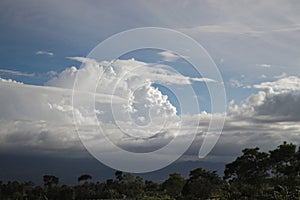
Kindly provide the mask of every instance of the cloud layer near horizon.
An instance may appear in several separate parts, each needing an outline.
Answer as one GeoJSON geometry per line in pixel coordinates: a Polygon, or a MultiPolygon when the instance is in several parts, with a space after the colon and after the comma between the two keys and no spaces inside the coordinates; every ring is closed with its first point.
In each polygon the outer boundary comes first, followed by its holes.
{"type": "MultiPolygon", "coordinates": [[[[152,81],[157,81],[169,84],[189,84],[192,80],[179,74],[164,66],[151,67],[144,63],[132,60],[119,60],[110,67],[106,68],[107,62],[100,63],[82,58],[73,58],[84,62],[86,65],[80,69],[74,67],[68,68],[49,81],[47,86],[36,86],[21,84],[11,81],[0,81],[0,127],[0,151],[8,153],[20,153],[53,154],[63,156],[70,156],[70,152],[80,152],[84,149],[75,130],[73,123],[73,109],[80,115],[84,116],[84,109],[72,108],[72,89],[76,75],[80,70],[84,74],[81,78],[92,79],[102,73],[102,79],[101,87],[97,87],[95,99],[95,112],[100,123],[109,138],[123,148],[135,152],[145,152],[162,147],[175,137],[182,137],[182,140],[199,125],[199,129],[195,142],[187,153],[189,159],[197,159],[197,150],[200,146],[211,117],[219,117],[217,113],[210,114],[202,113],[195,115],[184,114],[180,116],[176,115],[176,109],[170,102],[167,97],[151,85],[152,81]],[[112,90],[111,85],[119,80],[112,99],[111,97],[112,90]],[[112,100],[114,104],[116,113],[112,113],[110,104],[112,100]],[[117,114],[119,128],[113,121],[117,114]],[[133,66],[137,67],[130,74],[128,69],[133,66]],[[122,134],[125,129],[130,135],[122,134]],[[180,117],[185,120],[180,125],[180,117]],[[137,88],[133,92],[131,88],[137,88]],[[128,112],[131,118],[129,122],[128,112]],[[146,125],[151,122],[151,126],[146,125]],[[120,127],[124,129],[120,132],[120,127]],[[154,132],[158,134],[151,135],[154,132]]],[[[286,77],[276,81],[257,84],[252,87],[259,89],[257,93],[250,96],[238,105],[232,101],[229,106],[223,133],[216,147],[210,156],[214,161],[227,159],[239,153],[239,148],[233,149],[232,147],[237,145],[243,147],[259,146],[267,150],[276,146],[285,140],[299,144],[300,116],[300,104],[299,87],[300,77],[286,77]]],[[[83,97],[93,97],[89,90],[81,92],[83,97]]],[[[85,135],[92,140],[99,135],[85,135]]],[[[91,127],[96,125],[92,118],[90,122],[91,127]]],[[[89,120],[87,117],[82,120],[89,120]]]]}

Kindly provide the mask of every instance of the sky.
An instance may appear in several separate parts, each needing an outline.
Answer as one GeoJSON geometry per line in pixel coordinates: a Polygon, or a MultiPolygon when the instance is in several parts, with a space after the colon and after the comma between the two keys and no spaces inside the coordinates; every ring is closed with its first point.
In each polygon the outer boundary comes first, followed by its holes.
{"type": "MultiPolygon", "coordinates": [[[[168,144],[175,138],[179,138],[178,145],[183,145],[186,139],[195,137],[192,144],[181,157],[176,157],[178,149],[174,148],[165,156],[157,156],[144,165],[153,166],[162,160],[177,161],[166,168],[141,175],[156,180],[176,170],[186,174],[195,166],[202,166],[222,173],[222,163],[232,161],[244,148],[257,146],[266,151],[286,141],[299,144],[300,124],[300,98],[299,94],[300,84],[300,4],[296,1],[204,1],[105,1],[87,0],[41,1],[1,0],[0,7],[0,155],[6,162],[0,168],[0,179],[7,180],[15,179],[40,181],[42,173],[60,174],[63,181],[70,184],[81,173],[92,173],[100,179],[106,179],[107,170],[113,174],[113,169],[98,162],[93,142],[97,140],[105,152],[115,152],[94,134],[95,120],[88,115],[93,112],[106,137],[122,149],[138,153],[157,150],[168,144]],[[160,27],[178,31],[192,38],[206,50],[222,76],[222,82],[198,74],[194,67],[188,61],[194,49],[184,55],[179,56],[169,51],[153,49],[143,49],[126,53],[113,62],[88,58],[89,53],[100,43],[113,35],[131,29],[145,27],[160,27]],[[204,140],[211,117],[220,121],[225,113],[226,121],[220,138],[210,153],[203,160],[198,157],[199,148],[204,140]],[[224,112],[213,111],[208,89],[210,85],[224,87],[226,92],[226,108],[224,112]],[[84,97],[93,97],[95,101],[95,109],[91,111],[84,97]],[[81,83],[77,86],[78,94],[72,106],[72,91],[77,82],[81,83]],[[97,87],[90,91],[91,85],[101,74],[101,79],[97,87]],[[24,166],[24,173],[20,173],[18,166],[24,166]],[[69,166],[75,166],[73,171],[68,170],[69,166]],[[82,103],[88,107],[82,108],[82,103]]],[[[105,154],[103,162],[119,159],[123,164],[131,160],[121,156],[112,159],[113,154],[105,154]]]]}

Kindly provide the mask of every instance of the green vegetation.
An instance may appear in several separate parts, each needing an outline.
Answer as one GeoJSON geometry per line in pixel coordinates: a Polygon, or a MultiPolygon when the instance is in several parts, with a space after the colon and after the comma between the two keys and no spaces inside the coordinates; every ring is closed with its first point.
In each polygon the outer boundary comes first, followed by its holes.
{"type": "Polygon", "coordinates": [[[252,200],[256,199],[269,200],[300,200],[300,147],[297,151],[296,146],[285,142],[275,149],[268,152],[262,152],[257,148],[248,148],[243,150],[243,154],[232,162],[226,165],[223,177],[218,176],[215,171],[210,171],[200,168],[191,171],[188,180],[177,173],[170,174],[168,179],[161,183],[157,183],[142,179],[141,177],[119,171],[115,171],[115,179],[109,179],[104,182],[98,182],[94,183],[90,174],[84,174],[78,177],[78,185],[74,186],[59,185],[59,178],[52,175],[43,176],[44,186],[36,186],[31,182],[20,183],[15,181],[6,183],[0,182],[0,200],[6,200],[10,199],[19,200],[28,199],[36,200],[45,199],[43,200],[92,199],[141,199],[150,200],[163,199],[194,200],[198,199],[241,200],[252,200]]]}

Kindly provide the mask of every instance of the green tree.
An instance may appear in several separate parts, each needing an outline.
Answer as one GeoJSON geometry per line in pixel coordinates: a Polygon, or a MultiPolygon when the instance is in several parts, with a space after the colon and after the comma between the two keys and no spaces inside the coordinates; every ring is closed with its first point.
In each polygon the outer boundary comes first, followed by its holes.
{"type": "Polygon", "coordinates": [[[233,181],[234,180],[242,181],[246,183],[253,184],[258,184],[262,182],[265,178],[269,176],[268,170],[269,168],[269,156],[267,153],[259,151],[259,148],[247,148],[243,150],[243,155],[239,157],[234,161],[232,163],[226,164],[226,165],[224,173],[224,179],[233,181]]]}
{"type": "Polygon", "coordinates": [[[143,179],[139,176],[135,177],[131,174],[130,173],[127,173],[123,174],[122,180],[119,190],[122,195],[124,195],[129,198],[140,198],[144,195],[144,191],[145,183],[143,179]]]}
{"type": "Polygon", "coordinates": [[[59,181],[59,178],[55,176],[51,175],[44,175],[43,177],[44,185],[50,187],[52,187],[54,185],[58,185],[59,181]]]}
{"type": "Polygon", "coordinates": [[[73,200],[75,199],[75,195],[74,188],[70,186],[64,185],[60,188],[60,193],[59,193],[60,195],[59,196],[61,200],[73,200]]]}
{"type": "Polygon", "coordinates": [[[122,181],[123,179],[123,172],[121,171],[116,171],[115,174],[115,176],[118,181],[122,181]]]}
{"type": "Polygon", "coordinates": [[[223,181],[222,180],[216,173],[216,171],[205,171],[207,170],[200,168],[198,168],[190,172],[190,174],[189,178],[183,188],[182,193],[186,199],[207,199],[210,197],[214,196],[218,196],[223,185],[223,181]]]}
{"type": "Polygon", "coordinates": [[[278,177],[284,177],[288,178],[295,177],[297,176],[296,161],[297,163],[296,149],[296,145],[292,144],[293,143],[287,144],[287,142],[284,142],[284,143],[278,146],[277,149],[270,151],[270,160],[273,174],[278,177]]]}
{"type": "Polygon", "coordinates": [[[121,194],[120,193],[121,191],[120,184],[116,184],[116,182],[112,179],[108,179],[105,184],[103,188],[103,191],[102,198],[111,199],[121,198],[121,194]]]}
{"type": "Polygon", "coordinates": [[[85,181],[83,182],[87,182],[87,181],[92,179],[92,176],[88,174],[84,174],[78,177],[78,182],[85,181]]]}
{"type": "Polygon", "coordinates": [[[234,161],[226,165],[223,178],[231,183],[231,191],[233,196],[240,196],[240,198],[255,198],[262,195],[262,194],[266,188],[266,178],[269,177],[269,154],[259,151],[259,148],[247,148],[243,150],[243,155],[239,157],[234,161]]]}
{"type": "Polygon", "coordinates": [[[181,175],[177,173],[172,173],[174,174],[170,174],[168,179],[164,182],[163,182],[162,186],[164,190],[165,190],[167,194],[174,198],[177,198],[182,195],[181,194],[183,187],[185,183],[185,179],[181,175]]]}
{"type": "Polygon", "coordinates": [[[288,194],[300,197],[299,196],[299,187],[300,183],[299,172],[299,152],[296,151],[296,145],[289,143],[285,142],[280,145],[274,150],[270,151],[270,161],[273,177],[273,185],[278,195],[282,195],[286,196],[288,194]]]}

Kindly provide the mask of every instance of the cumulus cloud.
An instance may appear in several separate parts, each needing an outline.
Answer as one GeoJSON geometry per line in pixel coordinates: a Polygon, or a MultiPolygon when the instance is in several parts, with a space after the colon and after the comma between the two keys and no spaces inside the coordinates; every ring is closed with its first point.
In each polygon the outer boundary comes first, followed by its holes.
{"type": "Polygon", "coordinates": [[[11,83],[24,84],[22,82],[18,82],[14,80],[10,79],[4,79],[0,77],[0,82],[6,82],[11,83]]]}
{"type": "MultiPolygon", "coordinates": [[[[190,78],[176,73],[165,66],[152,66],[135,60],[118,60],[110,65],[106,62],[101,62],[80,58],[74,58],[85,63],[79,70],[74,67],[68,68],[49,81],[47,86],[34,86],[22,84],[16,84],[11,81],[0,81],[0,124],[2,128],[0,132],[0,151],[5,151],[23,153],[27,148],[28,152],[45,153],[53,153],[68,156],[65,152],[83,150],[80,140],[75,130],[73,118],[73,111],[79,122],[83,123],[88,121],[87,126],[81,126],[79,131],[83,132],[82,137],[91,142],[100,141],[100,145],[107,146],[106,140],[101,140],[101,133],[93,131],[100,125],[108,138],[123,149],[136,152],[149,152],[160,148],[169,143],[173,138],[178,137],[183,141],[197,129],[197,136],[195,141],[184,159],[194,159],[193,155],[197,155],[200,146],[212,117],[222,119],[222,114],[203,112],[195,115],[183,114],[179,117],[176,113],[176,108],[172,105],[167,96],[162,94],[158,89],[152,86],[152,81],[163,81],[169,84],[189,84],[190,78]],[[96,99],[93,107],[72,107],[72,91],[76,74],[81,84],[77,92],[79,101],[83,100],[96,99]],[[101,77],[96,90],[91,89],[89,84],[93,84],[101,77]],[[96,120],[90,115],[91,111],[96,115],[96,120]],[[173,76],[181,80],[173,80],[173,76]],[[134,66],[132,71],[130,67],[134,66]]],[[[275,147],[284,140],[299,143],[300,117],[299,77],[288,77],[272,82],[265,82],[254,86],[260,90],[237,105],[233,100],[229,105],[223,133],[217,145],[210,155],[212,160],[230,159],[238,154],[241,148],[252,146],[259,146],[266,149],[275,147]]],[[[170,154],[176,154],[178,150],[174,149],[170,154]]],[[[110,151],[109,146],[105,150],[110,151]]]]}
{"type": "Polygon", "coordinates": [[[77,68],[73,66],[74,67],[67,68],[59,74],[51,73],[51,76],[53,76],[53,78],[49,80],[46,84],[46,85],[58,87],[69,88],[73,88],[74,82],[76,76],[77,68]]]}
{"type": "Polygon", "coordinates": [[[285,77],[280,79],[276,81],[270,82],[265,82],[258,84],[254,85],[254,88],[263,89],[271,89],[275,91],[299,91],[300,89],[300,78],[299,78],[295,76],[288,76],[290,77],[285,77]]]}
{"type": "MultiPolygon", "coordinates": [[[[94,76],[99,77],[102,85],[106,85],[103,87],[109,90],[107,92],[111,91],[111,88],[107,86],[119,81],[120,85],[124,84],[128,86],[125,87],[133,87],[132,85],[139,85],[142,83],[149,82],[153,83],[155,82],[169,84],[185,85],[190,84],[193,82],[217,82],[214,80],[206,77],[200,78],[195,78],[184,76],[173,69],[169,66],[160,64],[150,64],[138,61],[132,59],[128,60],[117,60],[112,63],[105,61],[98,62],[92,59],[81,57],[69,57],[69,58],[83,63],[85,67],[79,70],[80,73],[84,74],[82,77],[87,80],[94,79],[94,76]]],[[[78,71],[75,67],[71,67],[66,69],[57,76],[52,79],[48,81],[47,85],[66,88],[73,88],[74,79],[78,71]]],[[[80,83],[83,80],[79,80],[80,83]]],[[[102,92],[104,92],[102,88],[102,92]]]]}
{"type": "Polygon", "coordinates": [[[251,95],[239,105],[235,105],[233,101],[229,107],[229,113],[235,115],[246,117],[259,122],[283,122],[290,121],[292,122],[300,120],[300,92],[300,78],[293,76],[283,78],[273,82],[263,82],[260,84],[254,85],[255,88],[262,89],[256,94],[251,95]]]}
{"type": "MultiPolygon", "coordinates": [[[[0,135],[1,151],[16,152],[22,153],[25,150],[29,152],[33,149],[35,153],[41,153],[53,154],[61,153],[62,155],[66,155],[63,151],[67,149],[83,149],[75,129],[73,121],[73,112],[80,112],[72,107],[72,90],[64,88],[49,87],[43,86],[35,86],[23,84],[17,84],[13,81],[0,81],[0,127],[1,125],[0,135]]],[[[103,104],[111,102],[111,97],[104,94],[98,94],[94,96],[96,104],[101,102],[103,104]]],[[[87,92],[81,92],[82,96],[92,96],[87,92]]],[[[115,104],[123,100],[120,99],[115,99],[115,104]]]]}
{"type": "Polygon", "coordinates": [[[232,87],[237,88],[245,86],[239,81],[235,79],[230,79],[229,82],[232,87]]]}
{"type": "Polygon", "coordinates": [[[145,137],[154,132],[158,133],[165,132],[161,127],[162,121],[162,116],[176,117],[176,109],[170,102],[167,96],[162,94],[158,89],[153,87],[150,81],[157,80],[155,81],[164,80],[161,76],[165,77],[171,75],[176,77],[167,81],[168,83],[189,84],[189,78],[168,70],[162,67],[155,69],[141,62],[133,61],[117,61],[110,67],[107,62],[99,63],[93,60],[82,58],[72,58],[84,62],[85,66],[79,70],[74,67],[68,68],[50,80],[47,84],[49,86],[41,86],[21,85],[12,89],[11,85],[14,81],[1,79],[1,111],[0,119],[3,124],[14,125],[16,129],[3,129],[1,134],[2,136],[3,148],[10,144],[10,148],[14,145],[16,147],[23,144],[18,144],[21,140],[11,140],[19,135],[22,135],[24,145],[29,148],[44,149],[44,147],[51,145],[48,141],[62,147],[65,142],[69,144],[69,141],[79,140],[73,126],[73,112],[82,117],[81,121],[85,121],[90,120],[89,125],[95,126],[97,121],[84,115],[89,108],[80,109],[72,106],[72,91],[76,75],[80,72],[78,77],[81,82],[81,90],[77,93],[80,98],[95,98],[95,112],[100,123],[103,123],[107,133],[111,133],[109,137],[120,139],[116,124],[111,124],[116,114],[119,125],[122,124],[123,129],[136,130],[130,134],[140,137],[145,137]],[[102,74],[102,81],[96,92],[87,86],[90,79],[94,85],[93,80],[97,79],[102,74]],[[135,69],[132,73],[127,69],[131,66],[143,68],[141,69],[135,69]],[[117,113],[112,113],[110,105],[112,101],[117,113]],[[117,82],[119,82],[115,89],[113,96],[112,94],[112,86],[117,82]],[[154,128],[138,128],[148,124],[154,128]],[[21,133],[22,126],[28,127],[28,130],[21,133]],[[64,136],[58,137],[55,136],[65,131],[64,136]],[[146,72],[150,78],[146,79],[146,72]],[[175,79],[179,77],[179,81],[175,79]]]}
{"type": "Polygon", "coordinates": [[[0,82],[0,127],[1,125],[0,135],[1,151],[10,152],[20,152],[25,151],[29,152],[34,150],[38,153],[49,153],[50,149],[52,149],[52,153],[70,147],[76,147],[76,143],[72,144],[76,135],[72,123],[72,113],[70,110],[64,112],[52,106],[53,105],[69,106],[70,104],[68,96],[72,93],[71,92],[60,89],[36,86],[31,86],[23,84],[16,84],[14,87],[12,82],[0,82]]]}
{"type": "Polygon", "coordinates": [[[299,145],[300,143],[300,127],[299,123],[300,119],[300,96],[297,84],[299,77],[290,77],[271,82],[264,82],[258,85],[262,86],[255,88],[261,89],[256,93],[251,95],[240,103],[236,104],[233,100],[229,104],[226,118],[226,122],[221,136],[218,143],[209,156],[211,160],[220,160],[227,162],[235,158],[243,148],[252,147],[259,147],[265,151],[274,148],[284,141],[292,142],[299,145]]]}

